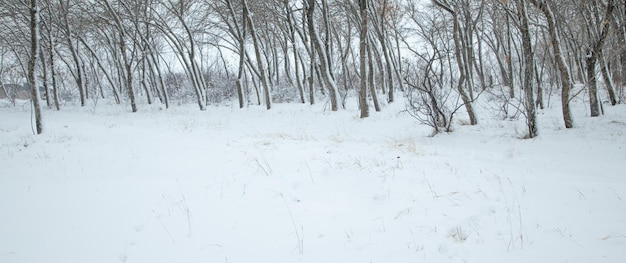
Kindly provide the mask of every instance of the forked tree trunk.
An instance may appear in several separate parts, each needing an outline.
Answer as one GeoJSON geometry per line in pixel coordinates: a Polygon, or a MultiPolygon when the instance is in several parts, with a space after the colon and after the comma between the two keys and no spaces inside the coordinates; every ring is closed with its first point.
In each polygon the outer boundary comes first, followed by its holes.
{"type": "Polygon", "coordinates": [[[437,0],[433,0],[434,3],[452,15],[453,19],[453,36],[455,47],[455,54],[460,75],[458,84],[457,89],[459,93],[464,105],[471,123],[469,124],[474,125],[478,124],[478,121],[475,115],[472,104],[472,99],[468,95],[464,88],[467,80],[466,69],[463,63],[462,52],[462,45],[459,38],[460,28],[457,10],[454,10],[449,6],[437,0]]]}
{"type": "MultiPolygon", "coordinates": [[[[590,107],[591,117],[596,117],[600,115],[600,107],[597,90],[596,64],[599,57],[602,53],[602,49],[608,35],[610,27],[610,18],[616,5],[615,0],[609,0],[607,4],[606,14],[602,21],[600,36],[590,47],[585,61],[589,93],[590,107]]],[[[588,26],[588,31],[593,30],[588,26]]]]}

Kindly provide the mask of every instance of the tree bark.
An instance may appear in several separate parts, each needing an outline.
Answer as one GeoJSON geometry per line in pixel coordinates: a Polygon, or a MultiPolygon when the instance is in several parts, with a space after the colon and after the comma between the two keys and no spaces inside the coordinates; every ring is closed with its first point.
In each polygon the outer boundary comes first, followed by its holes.
{"type": "Polygon", "coordinates": [[[377,96],[376,89],[374,81],[374,76],[375,72],[373,64],[372,51],[375,48],[370,45],[368,45],[367,56],[368,54],[368,67],[369,71],[368,78],[368,84],[373,104],[374,104],[374,108],[376,112],[380,112],[381,109],[379,101],[377,96]]]}

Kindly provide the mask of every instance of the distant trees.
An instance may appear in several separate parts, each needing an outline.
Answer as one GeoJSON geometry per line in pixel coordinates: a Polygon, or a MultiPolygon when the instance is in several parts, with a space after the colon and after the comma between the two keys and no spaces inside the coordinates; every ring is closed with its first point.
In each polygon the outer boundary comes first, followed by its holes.
{"type": "Polygon", "coordinates": [[[527,118],[530,138],[537,134],[536,110],[545,107],[544,95],[559,91],[565,128],[575,127],[569,108],[573,96],[585,96],[589,103],[590,117],[602,114],[602,100],[614,105],[623,102],[626,83],[626,46],[626,3],[615,0],[580,0],[560,2],[549,0],[480,1],[458,0],[432,0],[422,5],[414,1],[382,0],[274,0],[260,1],[238,0],[102,0],[16,0],[0,2],[0,84],[13,84],[40,81],[46,106],[59,110],[65,102],[82,105],[104,98],[127,106],[134,112],[140,110],[142,104],[162,103],[166,109],[174,99],[180,103],[192,99],[203,111],[212,100],[209,96],[225,96],[219,99],[235,98],[240,108],[253,104],[262,104],[271,109],[273,103],[292,102],[315,104],[325,100],[333,111],[357,104],[362,118],[368,117],[370,105],[377,111],[386,104],[396,101],[397,91],[419,91],[410,94],[447,94],[459,100],[448,100],[451,105],[436,104],[456,109],[457,102],[469,125],[480,123],[474,107],[481,92],[487,92],[501,105],[515,109],[527,118]],[[36,36],[40,42],[37,61],[31,61],[30,12],[33,2],[39,6],[36,36]],[[439,79],[440,85],[423,86],[428,79],[439,79]],[[30,78],[31,64],[36,73],[30,78]]]}

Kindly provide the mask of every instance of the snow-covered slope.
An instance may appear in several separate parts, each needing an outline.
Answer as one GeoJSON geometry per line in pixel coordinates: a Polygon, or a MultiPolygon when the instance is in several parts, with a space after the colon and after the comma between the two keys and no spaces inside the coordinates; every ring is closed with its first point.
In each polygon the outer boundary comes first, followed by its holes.
{"type": "Polygon", "coordinates": [[[60,112],[45,111],[45,135],[32,136],[28,106],[0,109],[0,262],[108,262],[495,262],[623,262],[626,257],[626,106],[606,107],[607,115],[595,119],[585,117],[585,105],[580,102],[575,111],[576,129],[562,129],[558,105],[540,112],[540,137],[523,141],[523,120],[498,120],[486,110],[480,113],[480,124],[474,127],[457,125],[454,133],[428,137],[430,130],[401,112],[403,105],[388,105],[382,112],[362,121],[354,110],[329,113],[320,106],[276,104],[270,112],[256,106],[242,110],[221,105],[200,113],[193,105],[164,110],[145,106],[135,115],[116,105],[105,105],[84,109],[67,108],[60,112]]]}

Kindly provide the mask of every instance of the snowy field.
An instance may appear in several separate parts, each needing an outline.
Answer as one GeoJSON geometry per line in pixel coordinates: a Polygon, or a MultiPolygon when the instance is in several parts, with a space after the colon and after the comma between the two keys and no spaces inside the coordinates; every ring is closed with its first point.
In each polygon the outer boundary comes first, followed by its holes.
{"type": "Polygon", "coordinates": [[[257,106],[241,110],[230,106],[213,106],[203,113],[193,106],[175,106],[168,110],[140,105],[140,113],[130,113],[126,106],[106,105],[101,101],[98,107],[74,108],[67,106],[60,112],[45,110],[45,135],[32,136],[29,105],[0,106],[0,263],[61,262],[65,263],[158,262],[232,262],[474,262],[478,263],[547,262],[626,262],[626,105],[605,106],[606,116],[589,119],[586,104],[577,102],[573,111],[577,128],[564,130],[558,104],[539,113],[540,137],[524,141],[524,120],[500,120],[484,106],[478,106],[480,124],[472,127],[456,124],[454,133],[429,137],[430,129],[402,112],[404,105],[387,105],[384,111],[361,121],[355,109],[331,113],[321,105],[276,105],[269,111],[257,106]]]}

